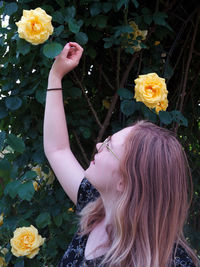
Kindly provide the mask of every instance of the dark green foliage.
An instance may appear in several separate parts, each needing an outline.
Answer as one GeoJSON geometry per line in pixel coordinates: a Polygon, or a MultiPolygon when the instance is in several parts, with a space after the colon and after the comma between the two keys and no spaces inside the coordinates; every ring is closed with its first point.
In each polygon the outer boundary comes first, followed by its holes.
{"type": "Polygon", "coordinates": [[[49,170],[49,165],[43,150],[43,121],[48,74],[54,59],[60,52],[66,43],[74,40],[84,47],[84,53],[78,68],[63,79],[63,94],[72,151],[86,169],[95,150],[95,142],[104,138],[138,119],[146,119],[176,132],[188,156],[193,178],[194,188],[194,196],[188,220],[185,229],[185,234],[192,246],[200,253],[200,142],[200,79],[199,52],[200,31],[197,19],[198,4],[193,0],[188,2],[176,1],[147,1],[125,0],[103,1],[83,0],[79,1],[49,0],[40,1],[36,0],[21,0],[17,1],[0,1],[0,87],[1,93],[0,114],[0,214],[4,212],[4,222],[0,229],[0,245],[9,249],[6,260],[11,266],[20,267],[55,266],[64,252],[76,228],[77,216],[68,209],[74,206],[68,198],[56,179],[52,184],[48,184],[45,177],[49,170]],[[155,71],[160,77],[165,77],[167,84],[169,105],[167,111],[162,111],[157,115],[154,110],[148,109],[143,103],[134,101],[134,81],[139,74],[144,74],[155,71]],[[41,7],[51,16],[54,29],[53,35],[43,44],[35,46],[19,38],[15,22],[19,21],[22,15],[23,9],[29,10],[41,7]],[[10,252],[10,241],[16,228],[33,224],[37,228],[40,235],[46,238],[45,244],[41,247],[38,255],[31,260],[24,257],[16,258],[10,252]],[[147,40],[142,40],[140,35],[134,40],[127,35],[133,36],[133,29],[129,26],[129,21],[136,21],[140,30],[148,30],[147,40]],[[38,174],[31,168],[40,165],[43,173],[38,181],[38,174]],[[105,118],[109,118],[110,123],[100,135],[100,129],[104,122],[105,118]],[[9,23],[8,27],[3,27],[3,20],[9,16],[9,23]],[[110,105],[113,95],[118,98],[114,107],[110,105]],[[36,192],[33,185],[34,180],[38,182],[39,188],[36,192]],[[136,52],[133,46],[141,45],[141,50],[136,52]],[[191,44],[195,31],[197,27],[194,45],[191,44]],[[85,154],[81,151],[81,144],[85,154]]]}

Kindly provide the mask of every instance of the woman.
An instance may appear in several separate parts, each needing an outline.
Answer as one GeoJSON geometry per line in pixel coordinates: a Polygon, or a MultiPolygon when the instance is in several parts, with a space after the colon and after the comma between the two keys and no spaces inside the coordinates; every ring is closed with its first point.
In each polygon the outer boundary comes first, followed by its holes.
{"type": "Polygon", "coordinates": [[[185,153],[173,133],[148,122],[141,121],[120,131],[109,137],[102,143],[97,144],[97,153],[86,171],[80,166],[70,149],[68,134],[62,96],[61,82],[64,75],[76,67],[82,55],[83,49],[76,43],[69,42],[64,48],[60,55],[56,59],[49,73],[48,87],[46,101],[44,124],[44,147],[45,153],[62,187],[77,207],[77,211],[80,216],[80,225],[79,230],[75,235],[66,252],[60,262],[58,267],[81,266],[138,267],[198,266],[197,258],[186,242],[182,232],[190,201],[187,192],[189,185],[191,188],[191,177],[185,153]]]}

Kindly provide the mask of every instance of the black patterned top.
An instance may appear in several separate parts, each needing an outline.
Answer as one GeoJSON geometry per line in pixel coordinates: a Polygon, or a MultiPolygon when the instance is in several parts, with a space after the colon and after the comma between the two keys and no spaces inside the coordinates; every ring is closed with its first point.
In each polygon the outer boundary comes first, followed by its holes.
{"type": "MultiPolygon", "coordinates": [[[[86,244],[88,237],[88,235],[82,236],[78,235],[78,231],[74,236],[65,253],[58,265],[58,267],[86,267],[84,266],[93,267],[98,266],[98,265],[101,261],[103,258],[103,256],[98,257],[98,258],[90,260],[86,260],[85,256],[84,255],[86,244]]],[[[91,184],[86,178],[84,178],[81,183],[78,192],[76,211],[79,212],[90,202],[96,200],[97,197],[99,197],[99,193],[91,184]]],[[[173,262],[173,267],[195,267],[191,259],[184,249],[184,248],[179,245],[177,249],[176,256],[173,262]]]]}

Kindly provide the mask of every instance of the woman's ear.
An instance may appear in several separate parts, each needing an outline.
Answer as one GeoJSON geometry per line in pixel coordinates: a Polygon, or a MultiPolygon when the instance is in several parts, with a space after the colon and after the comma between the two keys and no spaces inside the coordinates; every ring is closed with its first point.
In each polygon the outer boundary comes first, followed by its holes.
{"type": "Polygon", "coordinates": [[[124,184],[122,179],[120,179],[117,184],[117,188],[116,188],[118,192],[123,192],[124,190],[124,184]]]}

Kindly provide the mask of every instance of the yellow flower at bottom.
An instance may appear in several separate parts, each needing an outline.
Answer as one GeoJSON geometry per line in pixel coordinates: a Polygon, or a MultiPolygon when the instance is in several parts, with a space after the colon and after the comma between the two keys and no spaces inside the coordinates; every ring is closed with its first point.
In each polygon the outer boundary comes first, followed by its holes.
{"type": "Polygon", "coordinates": [[[156,73],[148,73],[150,74],[143,75],[139,75],[139,78],[135,79],[135,94],[134,98],[138,101],[143,102],[147,107],[152,108],[156,108],[156,112],[158,112],[161,110],[166,110],[166,109],[168,105],[167,96],[168,92],[166,86],[165,80],[164,78],[160,78],[156,73]]]}
{"type": "Polygon", "coordinates": [[[14,236],[10,241],[11,247],[12,247],[11,251],[16,257],[25,256],[31,259],[32,258],[36,255],[37,255],[39,251],[39,247],[44,244],[45,238],[43,238],[38,234],[38,230],[33,226],[32,225],[29,227],[25,227],[17,228],[14,232],[14,236]]]}
{"type": "Polygon", "coordinates": [[[37,45],[45,42],[53,32],[53,27],[51,23],[52,17],[47,14],[44,10],[40,8],[37,8],[33,10],[23,10],[23,16],[22,16],[20,21],[16,22],[16,24],[18,28],[19,37],[26,40],[34,45],[37,45]]]}

